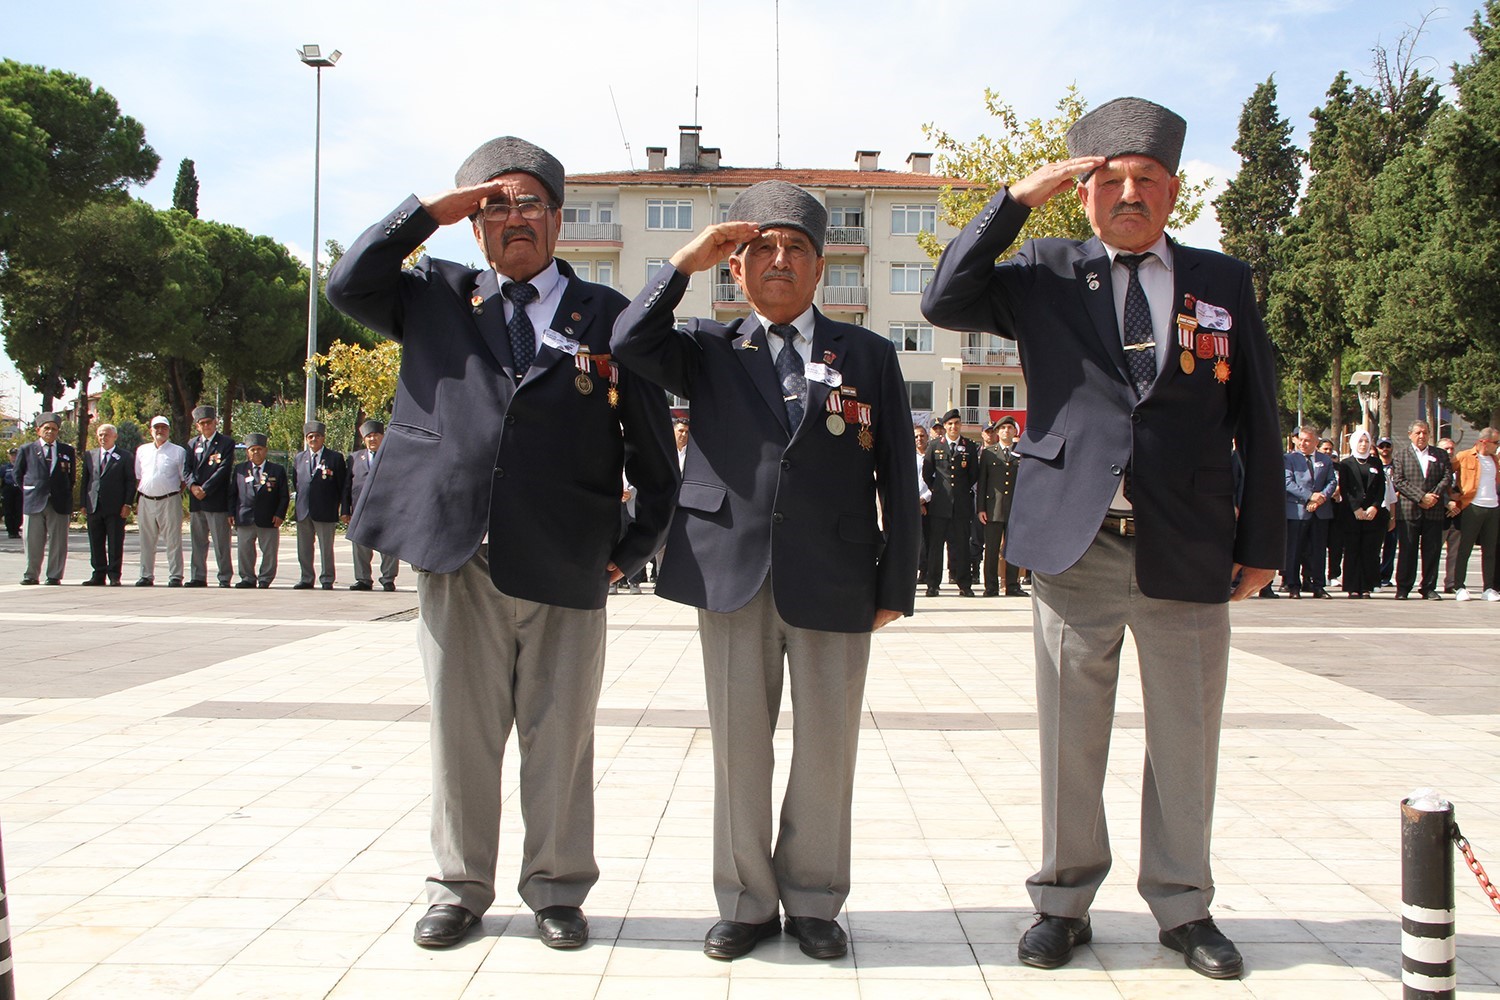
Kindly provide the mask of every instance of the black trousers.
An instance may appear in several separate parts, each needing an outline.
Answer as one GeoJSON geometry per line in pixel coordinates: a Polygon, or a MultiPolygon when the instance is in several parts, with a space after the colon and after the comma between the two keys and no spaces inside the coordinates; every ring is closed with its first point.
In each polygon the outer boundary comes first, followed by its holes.
{"type": "Polygon", "coordinates": [[[1395,583],[1398,595],[1406,595],[1412,590],[1417,578],[1417,561],[1420,553],[1421,567],[1420,591],[1424,596],[1437,589],[1445,522],[1439,518],[1410,521],[1400,518],[1397,523],[1398,546],[1395,583]]]}
{"type": "Polygon", "coordinates": [[[1326,543],[1329,520],[1314,517],[1306,520],[1288,519],[1284,554],[1283,577],[1289,592],[1298,593],[1304,590],[1318,591],[1325,588],[1326,543]]]}
{"type": "Polygon", "coordinates": [[[0,490],[4,492],[0,499],[3,504],[3,519],[6,532],[13,537],[19,534],[22,523],[22,492],[19,487],[9,486],[2,486],[0,490]]]}
{"type": "MultiPolygon", "coordinates": [[[[996,595],[999,591],[999,564],[1004,536],[1006,531],[1006,522],[992,520],[983,526],[984,549],[983,568],[984,591],[988,595],[996,595]]],[[[1019,590],[1019,567],[1007,560],[1004,572],[1004,592],[1013,593],[1019,590]]]]}
{"type": "Polygon", "coordinates": [[[1388,534],[1388,511],[1381,507],[1372,521],[1349,520],[1344,527],[1345,550],[1343,559],[1342,588],[1346,593],[1370,593],[1380,582],[1380,562],[1382,545],[1388,534]]]}
{"type": "Polygon", "coordinates": [[[946,547],[949,566],[960,589],[965,590],[971,589],[972,583],[970,552],[970,524],[972,515],[967,512],[960,512],[954,517],[940,517],[928,514],[928,521],[926,586],[928,590],[936,590],[944,578],[943,571],[943,554],[946,547]]]}
{"type": "Polygon", "coordinates": [[[87,514],[87,528],[90,546],[93,579],[108,579],[119,581],[122,573],[122,558],[125,523],[118,511],[87,514]]]}

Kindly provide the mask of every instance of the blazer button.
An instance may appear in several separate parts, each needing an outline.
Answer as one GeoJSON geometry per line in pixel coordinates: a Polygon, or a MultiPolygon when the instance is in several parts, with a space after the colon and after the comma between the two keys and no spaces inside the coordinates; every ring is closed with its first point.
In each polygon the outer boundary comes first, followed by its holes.
{"type": "Polygon", "coordinates": [[[1138,424],[1141,422],[1142,418],[1140,414],[1132,412],[1131,417],[1131,422],[1138,424]]]}
{"type": "Polygon", "coordinates": [[[494,476],[497,478],[503,478],[505,474],[504,469],[500,467],[496,467],[494,471],[494,476]]]}
{"type": "Polygon", "coordinates": [[[514,425],[516,421],[515,415],[507,414],[504,422],[508,425],[514,425]]]}
{"type": "Polygon", "coordinates": [[[790,469],[791,465],[790,461],[786,459],[782,459],[780,463],[781,468],[784,470],[790,469]]]}
{"type": "Polygon", "coordinates": [[[1118,465],[1112,465],[1110,468],[1112,475],[1118,476],[1122,474],[1122,468],[1118,465]]]}
{"type": "Polygon", "coordinates": [[[772,519],[774,523],[779,524],[784,521],[784,515],[779,512],[775,512],[772,519]]]}

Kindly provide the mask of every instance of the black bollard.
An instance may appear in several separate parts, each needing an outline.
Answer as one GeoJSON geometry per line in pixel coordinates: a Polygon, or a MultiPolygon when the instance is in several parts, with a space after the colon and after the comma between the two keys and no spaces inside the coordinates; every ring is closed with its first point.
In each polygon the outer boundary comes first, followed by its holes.
{"type": "Polygon", "coordinates": [[[1402,976],[1404,1000],[1453,1000],[1456,996],[1456,949],[1454,867],[1454,812],[1451,804],[1432,792],[1424,790],[1402,801],[1402,976]]]}
{"type": "Polygon", "coordinates": [[[0,838],[0,1000],[14,1000],[15,996],[12,956],[8,915],[8,906],[4,875],[3,852],[3,838],[0,838]]]}

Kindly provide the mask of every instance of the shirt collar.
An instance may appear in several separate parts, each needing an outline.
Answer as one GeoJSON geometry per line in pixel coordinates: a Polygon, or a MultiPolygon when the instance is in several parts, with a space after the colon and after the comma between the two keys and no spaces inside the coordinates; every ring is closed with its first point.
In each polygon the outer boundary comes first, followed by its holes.
{"type": "MultiPolygon", "coordinates": [[[[807,308],[789,324],[796,328],[800,337],[804,338],[810,345],[815,327],[815,316],[813,307],[810,303],[807,308]]],[[[754,312],[755,317],[769,337],[772,324],[767,318],[758,312],[754,312]]]]}
{"type": "MultiPolygon", "coordinates": [[[[1152,245],[1142,252],[1154,254],[1170,273],[1173,269],[1173,258],[1170,243],[1164,232],[1152,245]]],[[[1106,243],[1103,243],[1112,265],[1123,251],[1106,243]]]]}
{"type": "MultiPolygon", "coordinates": [[[[562,278],[555,258],[553,258],[541,272],[527,280],[538,293],[537,302],[543,301],[549,296],[562,278]]],[[[501,288],[510,282],[515,280],[496,270],[496,274],[501,288]]]]}

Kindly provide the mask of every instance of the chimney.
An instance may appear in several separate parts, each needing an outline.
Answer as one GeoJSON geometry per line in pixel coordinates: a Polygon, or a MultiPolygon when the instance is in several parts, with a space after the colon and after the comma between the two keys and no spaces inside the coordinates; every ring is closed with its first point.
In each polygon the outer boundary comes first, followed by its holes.
{"type": "Polygon", "coordinates": [[[699,149],[701,126],[697,125],[680,125],[680,144],[679,169],[693,170],[699,168],[699,149]]]}
{"type": "Polygon", "coordinates": [[[932,154],[927,152],[913,152],[908,156],[906,161],[911,173],[922,174],[930,174],[932,154]]]}
{"type": "Polygon", "coordinates": [[[654,146],[652,147],[647,147],[648,170],[656,171],[665,169],[665,161],[667,153],[667,147],[654,146]]]}
{"type": "Polygon", "coordinates": [[[721,158],[721,150],[717,147],[705,147],[700,150],[699,163],[704,170],[715,170],[719,169],[721,158]]]}
{"type": "Polygon", "coordinates": [[[879,151],[863,150],[857,150],[856,155],[857,171],[865,172],[878,170],[878,163],[879,151]]]}

